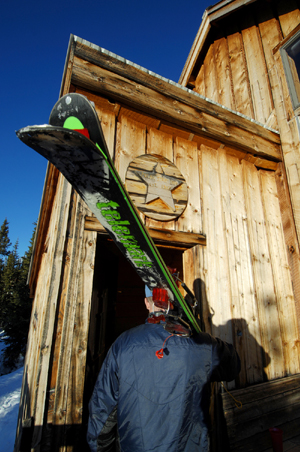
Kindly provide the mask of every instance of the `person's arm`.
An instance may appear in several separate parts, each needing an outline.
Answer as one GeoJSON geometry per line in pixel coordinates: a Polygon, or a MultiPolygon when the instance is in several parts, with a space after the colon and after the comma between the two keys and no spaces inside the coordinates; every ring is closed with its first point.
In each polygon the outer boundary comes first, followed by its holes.
{"type": "Polygon", "coordinates": [[[119,386],[118,377],[118,370],[116,360],[112,349],[110,349],[100,371],[89,405],[89,416],[87,437],[87,441],[92,452],[109,452],[115,450],[114,446],[117,434],[117,407],[119,386]]]}
{"type": "Polygon", "coordinates": [[[211,381],[230,381],[236,378],[239,373],[241,368],[240,359],[236,351],[232,345],[225,342],[215,337],[213,342],[212,357],[212,370],[211,381]]]}

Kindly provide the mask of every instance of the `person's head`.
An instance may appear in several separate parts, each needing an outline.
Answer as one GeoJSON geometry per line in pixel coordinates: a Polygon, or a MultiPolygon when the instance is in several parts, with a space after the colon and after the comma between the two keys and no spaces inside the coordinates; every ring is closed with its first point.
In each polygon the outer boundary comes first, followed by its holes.
{"type": "Polygon", "coordinates": [[[146,285],[145,287],[145,303],[146,307],[150,315],[150,313],[162,311],[162,309],[158,307],[155,306],[152,297],[152,292],[146,285]]]}
{"type": "Polygon", "coordinates": [[[150,313],[162,311],[162,309],[155,306],[153,301],[152,296],[148,296],[150,297],[145,297],[145,303],[146,307],[149,312],[150,313]]]}

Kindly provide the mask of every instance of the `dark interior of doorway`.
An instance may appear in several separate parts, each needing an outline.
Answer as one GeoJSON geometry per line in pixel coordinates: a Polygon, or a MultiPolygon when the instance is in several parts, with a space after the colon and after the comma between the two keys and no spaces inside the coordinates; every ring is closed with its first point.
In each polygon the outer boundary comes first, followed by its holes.
{"type": "MultiPolygon", "coordinates": [[[[115,339],[123,332],[131,328],[144,323],[147,316],[144,300],[145,289],[142,281],[112,241],[105,236],[98,236],[95,263],[92,301],[89,334],[85,389],[85,402],[89,400],[101,366],[108,350],[115,339]]],[[[183,273],[182,249],[159,247],[160,253],[168,266],[178,269],[181,278],[183,273]]]]}

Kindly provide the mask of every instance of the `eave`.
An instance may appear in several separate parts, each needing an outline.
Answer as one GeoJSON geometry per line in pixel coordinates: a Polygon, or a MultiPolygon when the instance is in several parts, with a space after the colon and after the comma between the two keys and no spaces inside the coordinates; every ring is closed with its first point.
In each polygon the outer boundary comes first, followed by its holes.
{"type": "Polygon", "coordinates": [[[271,129],[241,114],[232,111],[176,83],[166,79],[120,57],[75,36],[72,36],[69,45],[68,58],[63,79],[62,94],[67,91],[71,84],[99,94],[113,101],[142,112],[174,126],[208,138],[214,139],[261,158],[274,161],[281,161],[280,138],[278,132],[271,129]]]}

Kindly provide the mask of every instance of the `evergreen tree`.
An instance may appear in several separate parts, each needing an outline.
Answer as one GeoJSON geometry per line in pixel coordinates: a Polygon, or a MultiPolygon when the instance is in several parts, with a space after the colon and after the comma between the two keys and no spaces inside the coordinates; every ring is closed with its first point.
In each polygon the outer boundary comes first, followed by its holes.
{"type": "Polygon", "coordinates": [[[8,234],[9,234],[9,224],[7,220],[8,219],[5,219],[0,229],[0,327],[2,327],[2,305],[1,300],[2,302],[3,286],[3,275],[8,256],[10,253],[9,248],[11,245],[8,234]]]}
{"type": "Polygon", "coordinates": [[[27,285],[27,279],[32,252],[34,236],[35,230],[31,239],[29,248],[21,260],[18,253],[18,241],[14,246],[13,250],[9,252],[5,261],[1,275],[0,302],[0,323],[5,331],[7,337],[4,339],[7,345],[4,354],[4,361],[7,366],[13,367],[20,355],[25,353],[31,310],[32,301],[29,296],[29,288],[27,285]]]}
{"type": "Polygon", "coordinates": [[[15,328],[19,328],[18,307],[20,306],[19,287],[20,283],[21,263],[18,253],[18,242],[16,242],[12,251],[8,256],[2,275],[2,285],[1,308],[1,314],[0,312],[2,326],[5,331],[7,337],[4,340],[8,346],[5,350],[4,356],[4,360],[8,365],[12,366],[19,354],[16,356],[16,345],[15,337],[16,333],[15,328]]]}
{"type": "Polygon", "coordinates": [[[9,232],[9,224],[7,220],[8,219],[5,219],[0,229],[0,258],[2,262],[5,257],[9,255],[9,251],[8,249],[11,245],[11,243],[8,236],[9,232]]]}

